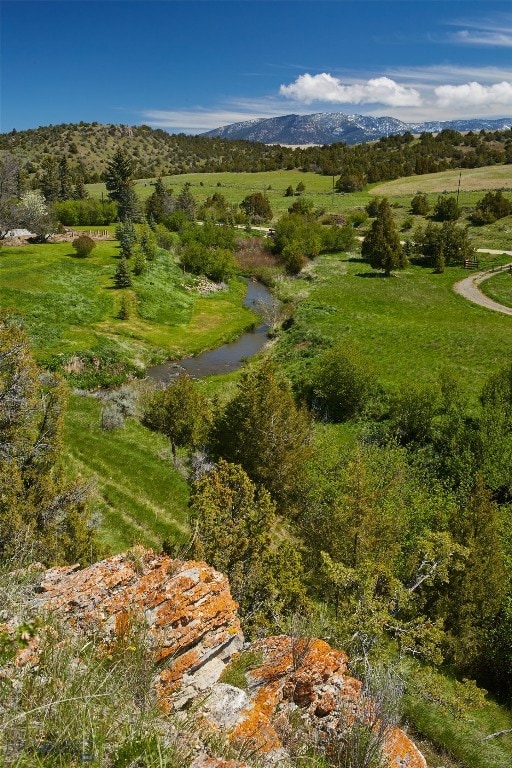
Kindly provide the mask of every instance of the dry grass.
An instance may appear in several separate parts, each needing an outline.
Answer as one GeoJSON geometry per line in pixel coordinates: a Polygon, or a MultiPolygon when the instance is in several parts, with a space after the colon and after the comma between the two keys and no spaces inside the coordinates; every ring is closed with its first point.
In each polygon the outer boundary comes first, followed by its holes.
{"type": "Polygon", "coordinates": [[[475,191],[512,188],[512,164],[468,169],[456,169],[435,173],[403,178],[376,185],[371,189],[371,193],[380,196],[414,195],[418,191],[429,193],[440,193],[458,191],[459,178],[461,174],[461,191],[475,191]]]}

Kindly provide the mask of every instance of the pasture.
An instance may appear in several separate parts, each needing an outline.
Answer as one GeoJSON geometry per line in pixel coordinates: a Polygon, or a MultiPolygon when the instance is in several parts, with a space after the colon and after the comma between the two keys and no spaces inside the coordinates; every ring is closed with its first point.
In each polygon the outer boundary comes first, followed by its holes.
{"type": "Polygon", "coordinates": [[[107,347],[139,368],[150,362],[194,354],[233,339],[253,324],[256,316],[241,305],[246,286],[241,280],[232,280],[228,289],[204,296],[194,291],[195,279],[183,274],[174,256],[160,248],[156,259],[141,276],[134,277],[131,289],[116,289],[113,280],[118,260],[118,245],[112,241],[100,241],[87,259],[78,259],[69,243],[54,243],[3,248],[0,253],[0,302],[3,307],[11,307],[23,314],[37,360],[47,363],[107,347]],[[120,320],[121,297],[126,296],[130,308],[129,317],[120,320]]]}

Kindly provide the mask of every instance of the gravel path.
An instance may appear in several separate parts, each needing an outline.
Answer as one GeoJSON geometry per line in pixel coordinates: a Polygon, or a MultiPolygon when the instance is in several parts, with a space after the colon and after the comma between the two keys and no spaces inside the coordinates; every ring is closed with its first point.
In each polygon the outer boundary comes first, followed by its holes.
{"type": "MultiPolygon", "coordinates": [[[[472,274],[457,283],[453,286],[454,291],[468,300],[476,304],[507,315],[512,315],[512,308],[503,305],[496,302],[484,294],[479,288],[480,283],[498,273],[492,269],[472,274]]],[[[512,251],[495,250],[487,249],[478,249],[479,253],[502,254],[506,254],[512,256],[512,251]]]]}

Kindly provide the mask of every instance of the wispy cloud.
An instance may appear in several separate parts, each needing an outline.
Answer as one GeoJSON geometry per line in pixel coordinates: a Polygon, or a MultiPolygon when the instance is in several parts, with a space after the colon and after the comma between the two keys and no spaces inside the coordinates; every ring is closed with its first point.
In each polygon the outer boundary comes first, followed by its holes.
{"type": "Polygon", "coordinates": [[[456,20],[451,22],[450,26],[458,28],[457,31],[450,33],[449,38],[452,43],[470,46],[505,47],[512,47],[512,15],[502,13],[492,18],[468,19],[456,20]]]}
{"type": "Polygon", "coordinates": [[[416,89],[404,86],[385,76],[370,79],[362,82],[351,84],[344,83],[339,79],[327,73],[313,75],[307,73],[300,75],[292,84],[280,86],[280,94],[284,96],[306,104],[317,102],[345,104],[357,104],[378,103],[383,105],[396,107],[417,106],[421,104],[420,94],[416,89]]]}
{"type": "Polygon", "coordinates": [[[451,35],[451,42],[467,45],[478,46],[503,47],[512,47],[512,30],[489,31],[481,30],[475,30],[463,29],[451,35]]]}

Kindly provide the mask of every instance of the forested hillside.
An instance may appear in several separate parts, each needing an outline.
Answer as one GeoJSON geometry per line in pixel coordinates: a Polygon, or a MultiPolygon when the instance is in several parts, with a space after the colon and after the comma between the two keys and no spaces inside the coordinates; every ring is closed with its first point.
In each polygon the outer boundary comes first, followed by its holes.
{"type": "Polygon", "coordinates": [[[270,146],[256,142],[174,134],[144,126],[101,125],[96,122],[50,126],[0,135],[0,150],[7,151],[17,157],[30,184],[36,187],[54,159],[66,159],[73,177],[81,177],[85,183],[99,181],[106,169],[109,159],[118,147],[124,149],[134,159],[136,179],[196,172],[250,171],[254,172],[298,168],[341,177],[341,191],[352,191],[368,183],[456,168],[472,168],[512,161],[512,130],[470,132],[463,134],[453,130],[443,130],[438,134],[424,133],[418,138],[407,132],[401,135],[393,135],[372,143],[347,146],[341,142],[325,146],[292,149],[288,147],[270,146]]]}

